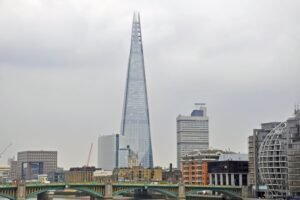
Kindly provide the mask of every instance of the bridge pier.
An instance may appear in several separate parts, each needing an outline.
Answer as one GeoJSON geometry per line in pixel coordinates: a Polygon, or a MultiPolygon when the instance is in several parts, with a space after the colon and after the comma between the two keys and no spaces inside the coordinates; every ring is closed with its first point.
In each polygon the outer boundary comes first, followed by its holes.
{"type": "Polygon", "coordinates": [[[111,183],[107,183],[106,182],[105,187],[104,199],[111,200],[113,199],[113,191],[112,184],[111,183]]]}
{"type": "Polygon", "coordinates": [[[26,188],[25,183],[21,182],[18,184],[17,193],[17,198],[15,199],[20,200],[25,200],[26,196],[25,197],[26,192],[25,194],[26,190],[26,188]]]}
{"type": "Polygon", "coordinates": [[[185,189],[185,187],[183,183],[179,183],[178,187],[178,191],[177,200],[186,200],[185,189]]]}

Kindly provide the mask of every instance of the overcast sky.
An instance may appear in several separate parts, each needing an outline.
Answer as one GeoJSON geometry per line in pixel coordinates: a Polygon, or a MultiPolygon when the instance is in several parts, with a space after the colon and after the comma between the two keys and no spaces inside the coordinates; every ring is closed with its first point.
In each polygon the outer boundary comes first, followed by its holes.
{"type": "Polygon", "coordinates": [[[129,53],[132,18],[134,10],[139,10],[141,14],[142,31],[148,92],[153,150],[155,165],[167,166],[169,162],[176,163],[176,118],[178,114],[189,115],[194,107],[194,102],[206,102],[210,119],[210,147],[229,149],[239,152],[247,153],[247,138],[262,122],[283,121],[292,114],[294,105],[300,98],[300,1],[254,0],[242,1],[218,0],[171,1],[157,0],[153,1],[99,0],[0,0],[0,151],[12,141],[12,146],[0,160],[4,164],[7,158],[16,155],[18,151],[33,150],[57,150],[59,155],[59,166],[66,167],[86,165],[90,144],[94,143],[91,163],[96,165],[97,147],[97,137],[101,134],[118,133],[120,128],[127,67],[129,53]]]}

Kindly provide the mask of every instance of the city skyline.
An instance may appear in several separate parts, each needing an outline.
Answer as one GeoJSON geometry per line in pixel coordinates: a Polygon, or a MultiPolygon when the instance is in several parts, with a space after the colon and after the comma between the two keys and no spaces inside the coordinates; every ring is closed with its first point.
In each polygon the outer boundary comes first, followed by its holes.
{"type": "MultiPolygon", "coordinates": [[[[230,149],[237,152],[247,152],[247,138],[260,123],[272,121],[283,121],[293,113],[293,106],[300,99],[299,78],[299,50],[300,30],[298,24],[300,3],[296,1],[283,2],[278,1],[250,2],[195,2],[184,3],[177,2],[133,3],[107,2],[102,4],[98,2],[83,3],[67,1],[61,4],[53,2],[14,2],[5,0],[0,3],[0,20],[0,24],[4,31],[0,32],[0,99],[0,145],[2,149],[12,141],[13,144],[1,159],[0,163],[5,163],[8,156],[16,156],[18,151],[35,150],[58,150],[58,164],[63,167],[80,166],[85,164],[91,142],[96,143],[98,135],[115,133],[120,127],[122,105],[129,41],[132,11],[136,9],[140,11],[143,19],[143,34],[149,102],[154,161],[156,165],[167,166],[169,162],[176,163],[176,115],[181,114],[188,114],[192,108],[192,104],[199,101],[206,102],[209,108],[210,124],[210,146],[222,149],[230,149]]],[[[96,151],[94,147],[92,164],[96,164],[96,151]]]]}

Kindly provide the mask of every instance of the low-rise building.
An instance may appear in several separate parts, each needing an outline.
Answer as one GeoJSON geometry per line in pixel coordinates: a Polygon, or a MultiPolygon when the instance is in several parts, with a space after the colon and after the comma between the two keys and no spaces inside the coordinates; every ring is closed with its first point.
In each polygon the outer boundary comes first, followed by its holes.
{"type": "Polygon", "coordinates": [[[170,163],[170,165],[169,169],[167,169],[163,170],[162,175],[162,180],[163,182],[174,183],[178,183],[180,182],[182,177],[182,173],[181,170],[179,170],[175,168],[172,167],[172,163],[170,163]]]}
{"type": "Polygon", "coordinates": [[[139,166],[134,166],[136,167],[128,168],[117,168],[113,170],[113,180],[116,181],[145,181],[158,182],[162,181],[162,168],[160,167],[150,168],[146,168],[139,166]]]}
{"type": "Polygon", "coordinates": [[[63,169],[64,168],[59,168],[55,171],[51,172],[48,173],[48,180],[51,182],[64,182],[65,180],[65,173],[63,169]]]}
{"type": "Polygon", "coordinates": [[[98,182],[105,183],[107,182],[111,182],[112,178],[112,171],[106,170],[96,170],[95,172],[94,170],[93,177],[93,181],[98,182]]]}
{"type": "Polygon", "coordinates": [[[0,165],[0,183],[6,182],[10,180],[10,166],[8,165],[0,165]]]}
{"type": "Polygon", "coordinates": [[[191,152],[182,158],[182,178],[184,183],[187,184],[198,184],[207,185],[209,182],[208,178],[207,162],[213,160],[218,160],[220,156],[221,155],[227,153],[231,153],[233,152],[222,151],[224,150],[212,149],[209,149],[205,150],[199,150],[191,152]]]}
{"type": "Polygon", "coordinates": [[[212,185],[220,185],[241,186],[247,186],[248,184],[248,155],[246,154],[225,154],[220,156],[220,158],[216,161],[208,161],[207,164],[209,180],[209,184],[212,185]]]}
{"type": "Polygon", "coordinates": [[[84,166],[85,167],[80,167],[70,168],[70,170],[69,171],[65,171],[65,182],[92,182],[94,180],[93,177],[94,172],[100,169],[98,169],[94,167],[90,167],[84,166]]]}

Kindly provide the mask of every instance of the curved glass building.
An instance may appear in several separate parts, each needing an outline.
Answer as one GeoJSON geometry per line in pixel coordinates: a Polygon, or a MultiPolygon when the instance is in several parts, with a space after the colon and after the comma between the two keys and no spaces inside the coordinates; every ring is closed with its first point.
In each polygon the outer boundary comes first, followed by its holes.
{"type": "Polygon", "coordinates": [[[287,156],[287,145],[286,122],[279,125],[275,128],[268,134],[263,142],[260,147],[259,154],[259,168],[262,181],[268,186],[268,196],[275,198],[285,197],[287,195],[288,179],[287,156]]]}
{"type": "Polygon", "coordinates": [[[270,198],[282,199],[289,196],[294,197],[300,197],[300,128],[300,113],[299,109],[297,109],[294,116],[290,118],[285,122],[281,123],[270,132],[266,137],[262,143],[259,149],[259,161],[258,161],[260,176],[263,183],[267,185],[268,189],[267,192],[267,196],[270,198]]]}
{"type": "Polygon", "coordinates": [[[119,147],[123,148],[129,146],[132,151],[138,155],[138,164],[144,167],[153,167],[153,159],[151,142],[150,125],[147,92],[145,72],[142,40],[140,18],[139,13],[134,13],[132,29],[131,41],[130,54],[129,58],[127,76],[125,93],[124,102],[123,113],[121,125],[121,135],[124,136],[119,147]]]}

